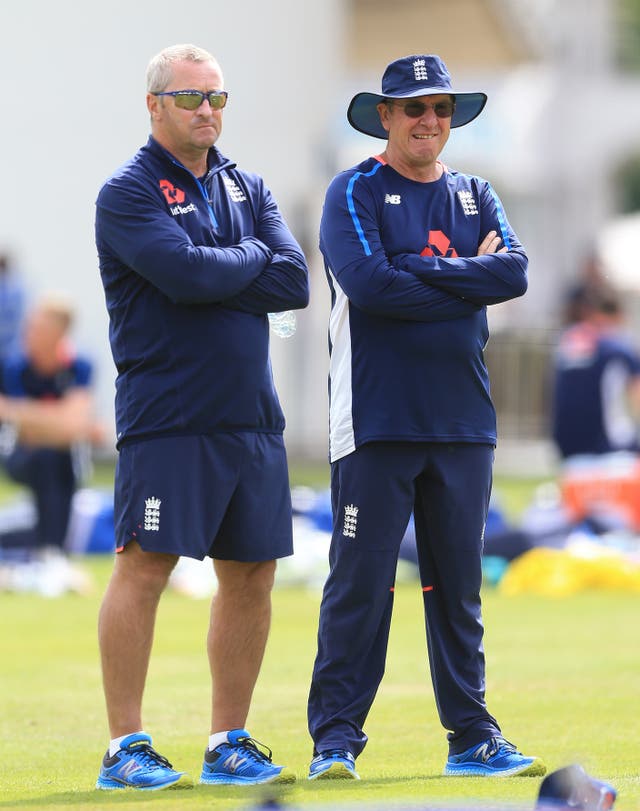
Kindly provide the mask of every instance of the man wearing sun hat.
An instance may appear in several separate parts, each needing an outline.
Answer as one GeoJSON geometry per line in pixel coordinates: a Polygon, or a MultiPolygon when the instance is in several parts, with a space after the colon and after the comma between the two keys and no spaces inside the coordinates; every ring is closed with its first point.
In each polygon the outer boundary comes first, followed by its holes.
{"type": "Polygon", "coordinates": [[[496,422],[482,350],[488,339],[486,306],[521,296],[527,289],[527,256],[508,222],[498,197],[485,179],[453,171],[438,159],[452,129],[473,121],[486,105],[486,94],[454,90],[445,63],[436,55],[413,55],[393,61],[384,72],[381,93],[358,93],[348,106],[348,121],[358,131],[387,141],[383,152],[335,176],[327,191],[320,229],[320,244],[332,297],[330,324],[330,449],[333,516],[330,568],[322,599],[316,657],[308,704],[309,730],[315,746],[308,779],[358,778],[354,763],[368,740],[362,729],[384,672],[399,546],[413,510],[432,680],[441,723],[449,732],[445,775],[544,775],[545,765],[537,758],[525,756],[506,740],[485,702],[485,670],[480,593],[483,534],[491,488],[496,422]]]}

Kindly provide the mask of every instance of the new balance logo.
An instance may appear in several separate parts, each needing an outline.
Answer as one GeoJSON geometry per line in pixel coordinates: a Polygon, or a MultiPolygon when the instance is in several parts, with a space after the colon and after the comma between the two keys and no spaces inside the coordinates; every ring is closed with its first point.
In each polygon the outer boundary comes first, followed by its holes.
{"type": "Polygon", "coordinates": [[[489,750],[490,748],[488,743],[484,743],[478,747],[473,754],[473,758],[481,758],[483,762],[487,762],[489,760],[490,754],[489,750]]]}
{"type": "Polygon", "coordinates": [[[399,205],[401,202],[401,196],[398,194],[385,194],[385,204],[399,205]]]}
{"type": "Polygon", "coordinates": [[[232,178],[227,177],[223,177],[223,181],[228,193],[230,197],[233,202],[241,202],[246,201],[247,198],[242,190],[236,183],[232,178]]]}
{"type": "Polygon", "coordinates": [[[142,768],[142,765],[140,764],[132,758],[127,760],[123,765],[118,771],[119,776],[125,780],[129,780],[131,776],[142,768]]]}
{"type": "Polygon", "coordinates": [[[154,497],[151,497],[145,500],[144,525],[144,529],[147,531],[159,531],[160,511],[161,500],[154,497]]]}
{"type": "Polygon", "coordinates": [[[351,504],[345,506],[344,515],[343,536],[350,538],[355,539],[357,527],[357,520],[359,509],[356,505],[351,504]]]}
{"type": "Polygon", "coordinates": [[[457,194],[465,215],[478,215],[479,213],[476,201],[473,196],[472,192],[465,190],[457,192],[457,194]]]}
{"type": "Polygon", "coordinates": [[[223,762],[223,767],[234,774],[247,760],[247,758],[240,757],[238,753],[234,752],[223,762]]]}
{"type": "Polygon", "coordinates": [[[417,59],[413,61],[414,76],[416,81],[426,81],[428,78],[425,61],[424,59],[417,59]]]}

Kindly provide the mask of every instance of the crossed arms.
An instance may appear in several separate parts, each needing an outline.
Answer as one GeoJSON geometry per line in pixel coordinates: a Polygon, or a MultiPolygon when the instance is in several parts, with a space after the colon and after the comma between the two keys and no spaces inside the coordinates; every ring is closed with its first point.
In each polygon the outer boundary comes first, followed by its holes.
{"type": "Polygon", "coordinates": [[[382,241],[381,230],[369,192],[365,189],[353,193],[352,210],[348,206],[343,188],[340,183],[333,183],[327,194],[321,227],[321,244],[327,267],[354,306],[372,314],[399,319],[421,321],[439,321],[471,315],[485,306],[508,300],[523,294],[527,288],[527,256],[508,225],[500,221],[487,195],[482,220],[488,230],[477,246],[475,256],[459,257],[423,256],[417,253],[398,253],[390,255],[382,241]]]}

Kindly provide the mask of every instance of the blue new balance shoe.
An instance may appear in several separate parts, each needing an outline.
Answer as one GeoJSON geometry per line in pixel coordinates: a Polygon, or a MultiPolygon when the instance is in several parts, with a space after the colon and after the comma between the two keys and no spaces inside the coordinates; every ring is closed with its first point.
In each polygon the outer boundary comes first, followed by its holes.
{"type": "Polygon", "coordinates": [[[100,772],[96,784],[97,789],[107,790],[132,788],[142,790],[181,789],[193,787],[193,780],[185,773],[174,770],[170,762],[151,747],[151,738],[144,734],[135,733],[123,739],[120,750],[110,757],[109,752],[105,754],[100,772]]]}
{"type": "Polygon", "coordinates": [[[346,750],[337,749],[333,750],[325,750],[312,759],[310,766],[308,780],[329,779],[354,779],[359,780],[360,778],[355,769],[355,760],[352,754],[346,750]]]}
{"type": "Polygon", "coordinates": [[[228,741],[219,745],[212,751],[205,751],[200,783],[207,784],[250,785],[273,783],[281,784],[295,782],[295,774],[283,767],[272,763],[272,753],[270,749],[252,738],[246,730],[238,729],[228,732],[228,741]]]}
{"type": "Polygon", "coordinates": [[[449,756],[444,769],[444,775],[461,776],[543,776],[546,772],[546,766],[538,757],[528,757],[517,751],[515,746],[500,736],[495,736],[471,747],[462,753],[449,756]]]}

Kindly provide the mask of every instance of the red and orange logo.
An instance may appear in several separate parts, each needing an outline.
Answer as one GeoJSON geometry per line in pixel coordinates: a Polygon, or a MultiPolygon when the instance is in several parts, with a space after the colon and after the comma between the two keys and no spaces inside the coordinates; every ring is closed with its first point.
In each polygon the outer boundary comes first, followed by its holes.
{"type": "Polygon", "coordinates": [[[421,252],[421,256],[435,257],[436,256],[448,258],[454,258],[458,257],[456,250],[451,245],[450,240],[441,230],[429,231],[427,246],[421,252]]]}
{"type": "Polygon", "coordinates": [[[169,181],[165,179],[160,179],[159,185],[168,204],[171,205],[180,204],[184,202],[186,197],[185,192],[176,187],[169,181]]]}

